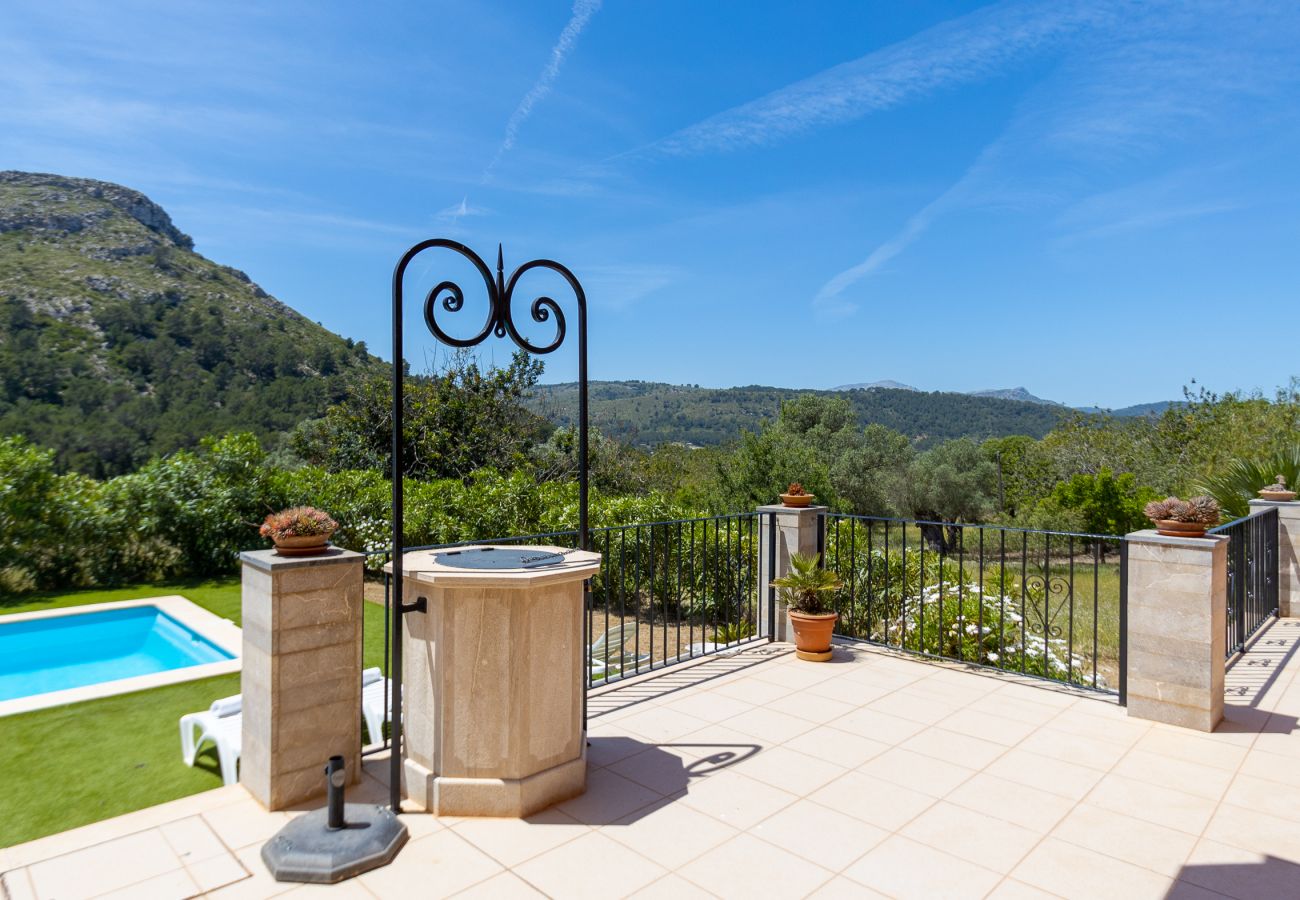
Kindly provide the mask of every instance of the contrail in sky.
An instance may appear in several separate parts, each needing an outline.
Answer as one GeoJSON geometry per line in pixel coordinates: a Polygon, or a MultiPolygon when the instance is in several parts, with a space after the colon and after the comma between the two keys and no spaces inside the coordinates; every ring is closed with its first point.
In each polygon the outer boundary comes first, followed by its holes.
{"type": "Polygon", "coordinates": [[[504,139],[496,154],[484,170],[482,182],[489,182],[493,171],[505,153],[512,149],[516,142],[519,130],[538,102],[550,92],[564,62],[576,43],[583,29],[602,5],[602,0],[575,0],[570,20],[565,26],[552,50],[550,59],[537,80],[521,101],[508,120],[504,139]]]}

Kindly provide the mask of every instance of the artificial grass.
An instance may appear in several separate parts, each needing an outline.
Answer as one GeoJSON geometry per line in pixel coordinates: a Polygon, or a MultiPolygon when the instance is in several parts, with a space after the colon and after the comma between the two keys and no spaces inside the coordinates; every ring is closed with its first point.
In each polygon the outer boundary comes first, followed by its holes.
{"type": "MultiPolygon", "coordinates": [[[[207,746],[191,769],[181,761],[178,721],[183,714],[206,709],[213,700],[240,692],[239,674],[232,674],[0,718],[0,848],[222,786],[215,750],[207,746]]],[[[224,578],[96,590],[22,595],[19,603],[0,599],[0,619],[6,614],[178,594],[224,618],[240,624],[240,579],[224,578]]],[[[384,609],[368,601],[363,604],[365,666],[384,666],[384,609]]]]}

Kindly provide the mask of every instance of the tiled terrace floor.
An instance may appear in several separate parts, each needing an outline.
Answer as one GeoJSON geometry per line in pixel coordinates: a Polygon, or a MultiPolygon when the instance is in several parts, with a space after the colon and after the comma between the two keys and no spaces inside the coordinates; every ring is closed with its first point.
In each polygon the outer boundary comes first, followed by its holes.
{"type": "MultiPolygon", "coordinates": [[[[412,838],[394,864],[333,888],[276,884],[261,866],[258,848],[290,815],[265,813],[235,785],[0,852],[7,897],[184,897],[208,890],[217,899],[327,893],[332,897],[538,896],[575,897],[971,897],[1300,897],[1300,659],[1300,619],[1274,624],[1229,676],[1229,720],[1212,736],[1130,719],[1111,701],[858,647],[840,647],[832,664],[800,663],[781,645],[770,645],[593,696],[588,793],[524,822],[406,815],[412,838]]],[[[382,764],[374,764],[355,800],[382,798],[382,764]]]]}

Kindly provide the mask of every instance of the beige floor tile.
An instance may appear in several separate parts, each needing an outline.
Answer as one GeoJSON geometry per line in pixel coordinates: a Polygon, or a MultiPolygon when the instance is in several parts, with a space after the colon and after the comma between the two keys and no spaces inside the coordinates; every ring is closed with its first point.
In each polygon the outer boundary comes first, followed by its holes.
{"type": "Polygon", "coordinates": [[[187,864],[187,868],[200,890],[207,892],[236,883],[250,877],[250,874],[233,854],[226,853],[187,864]]]}
{"type": "Polygon", "coordinates": [[[884,713],[868,706],[848,714],[827,724],[832,727],[891,745],[897,745],[923,730],[927,727],[922,723],[884,713]]]}
{"type": "Polygon", "coordinates": [[[1070,899],[1091,900],[1098,898],[1123,898],[1127,900],[1161,900],[1172,884],[1172,880],[1151,871],[1088,849],[1049,837],[1035,848],[1012,873],[1012,878],[1070,899]]]}
{"type": "Polygon", "coordinates": [[[899,835],[894,835],[883,842],[842,873],[852,879],[886,895],[899,898],[979,898],[984,896],[1002,879],[1000,874],[899,835]]]}
{"type": "Polygon", "coordinates": [[[724,720],[723,725],[742,733],[751,735],[760,740],[773,744],[782,743],[800,734],[805,733],[818,726],[805,719],[768,709],[756,708],[750,712],[724,720]]]}
{"type": "Polygon", "coordinates": [[[801,690],[835,677],[837,666],[798,661],[798,664],[772,665],[759,666],[752,670],[751,677],[770,682],[791,691],[801,690]]]}
{"type": "Polygon", "coordinates": [[[742,701],[755,706],[764,706],[793,692],[795,689],[760,679],[745,677],[716,686],[711,692],[742,701]]]}
{"type": "Polygon", "coordinates": [[[819,865],[835,871],[841,870],[887,837],[889,833],[883,829],[811,800],[802,800],[764,820],[750,829],[750,833],[819,865]]]}
{"type": "Polygon", "coordinates": [[[796,795],[729,770],[693,785],[680,801],[687,805],[742,830],[750,827],[798,799],[796,795]]]}
{"type": "Polygon", "coordinates": [[[1018,744],[1018,749],[1040,756],[1084,766],[1104,772],[1110,770],[1125,754],[1125,748],[1110,742],[1075,734],[1066,734],[1048,729],[1040,729],[1018,744]]]}
{"type": "Polygon", "coordinates": [[[579,823],[558,809],[552,808],[523,819],[507,818],[466,818],[453,827],[455,833],[509,869],[527,860],[588,832],[590,827],[579,823]]]}
{"type": "Polygon", "coordinates": [[[1048,757],[1020,748],[1014,748],[984,769],[988,774],[1060,795],[1076,801],[1080,800],[1100,781],[1104,774],[1098,770],[1048,757]]]}
{"type": "Polygon", "coordinates": [[[619,726],[633,733],[644,736],[654,742],[668,742],[701,728],[711,723],[707,720],[667,707],[652,707],[638,712],[619,721],[619,726]]]}
{"type": "Polygon", "coordinates": [[[258,900],[282,894],[294,888],[294,884],[277,882],[273,878],[260,857],[261,844],[244,847],[235,852],[236,857],[249,876],[219,889],[210,892],[208,896],[222,900],[258,900]]]}
{"type": "Polygon", "coordinates": [[[222,842],[232,849],[237,850],[250,845],[264,843],[290,820],[290,816],[279,812],[269,812],[249,796],[239,802],[204,812],[202,818],[222,842]]]}
{"type": "Polygon", "coordinates": [[[103,900],[177,900],[194,896],[201,890],[195,881],[187,871],[181,869],[171,871],[121,888],[98,895],[103,900]]]}
{"type": "Polygon", "coordinates": [[[689,782],[694,778],[708,777],[710,766],[692,768],[693,758],[670,752],[668,747],[655,747],[607,766],[607,770],[653,790],[662,795],[674,794],[688,789],[689,782]]]}
{"type": "Polygon", "coordinates": [[[778,712],[785,713],[818,724],[829,722],[857,709],[862,704],[855,704],[804,692],[799,692],[766,704],[765,708],[778,712]]]}
{"type": "Polygon", "coordinates": [[[28,872],[37,895],[68,900],[93,897],[153,878],[183,868],[180,860],[157,830],[148,830],[76,851],[31,865],[28,872]]]}
{"type": "Polygon", "coordinates": [[[1223,798],[1224,802],[1249,809],[1260,811],[1295,822],[1300,822],[1300,788],[1243,774],[1235,777],[1223,798]]]}
{"type": "Polygon", "coordinates": [[[1196,836],[1086,804],[1078,805],[1053,831],[1051,836],[1148,869],[1175,878],[1197,841],[1196,836]]]}
{"type": "Polygon", "coordinates": [[[1250,750],[1242,761],[1237,773],[1300,788],[1300,765],[1290,758],[1258,750],[1250,750]]]}
{"type": "Polygon", "coordinates": [[[708,814],[698,811],[677,798],[664,800],[599,829],[601,834],[611,838],[670,870],[674,870],[739,833],[737,829],[708,814]]]}
{"type": "Polygon", "coordinates": [[[613,895],[631,894],[668,874],[667,870],[605,835],[592,832],[516,867],[515,873],[548,896],[572,898],[576,900],[607,900],[613,895]]]}
{"type": "Polygon", "coordinates": [[[800,693],[806,696],[815,696],[842,702],[854,708],[859,708],[896,689],[891,685],[883,685],[875,686],[842,676],[811,686],[800,693]]]}
{"type": "Polygon", "coordinates": [[[1064,797],[980,772],[945,797],[947,801],[1044,834],[1050,831],[1073,807],[1073,802],[1064,797]]]}
{"type": "Polygon", "coordinates": [[[855,771],[842,776],[811,795],[809,799],[891,832],[900,828],[935,802],[935,798],[855,771]]]}
{"type": "Polygon", "coordinates": [[[900,748],[893,748],[863,764],[857,771],[872,777],[937,798],[945,796],[963,782],[975,774],[975,770],[955,763],[900,748]]]}
{"type": "Polygon", "coordinates": [[[1199,835],[1214,812],[1215,802],[1206,798],[1112,774],[1104,777],[1086,798],[1088,803],[1119,813],[1193,834],[1199,835]]]}
{"type": "Polygon", "coordinates": [[[671,699],[665,704],[665,708],[678,711],[702,720],[707,723],[717,723],[755,708],[754,704],[711,691],[700,691],[678,699],[671,699]]]}
{"type": "Polygon", "coordinates": [[[1093,708],[1093,702],[1081,701],[1079,706],[1068,709],[1043,725],[1044,729],[1098,739],[1129,748],[1151,733],[1153,723],[1145,720],[1124,718],[1122,710],[1114,717],[1102,717],[1087,711],[1093,708]]]}
{"type": "Polygon", "coordinates": [[[1002,874],[1008,873],[1042,838],[1041,833],[953,804],[941,802],[931,807],[903,828],[900,833],[914,840],[1002,874]]]}
{"type": "Polygon", "coordinates": [[[901,744],[902,748],[935,758],[955,762],[976,769],[983,769],[1008,750],[1006,746],[944,729],[940,727],[931,727],[912,736],[901,744]]]}
{"type": "Polygon", "coordinates": [[[623,777],[608,769],[598,769],[588,772],[586,789],[583,794],[559,805],[556,809],[580,823],[593,826],[607,824],[663,797],[658,792],[623,777]]]}
{"type": "Polygon", "coordinates": [[[967,705],[967,708],[1011,719],[1035,726],[1044,726],[1062,714],[1062,708],[1033,702],[1001,693],[996,693],[984,696],[967,705]]]}
{"type": "Polygon", "coordinates": [[[1006,878],[988,895],[987,900],[1053,900],[1060,896],[1010,878],[1006,878]]]}
{"type": "Polygon", "coordinates": [[[1035,727],[1006,717],[967,709],[962,709],[937,723],[943,728],[971,736],[1010,746],[1020,745],[1035,731],[1035,727]]]}
{"type": "Polygon", "coordinates": [[[1247,850],[1267,854],[1300,864],[1300,832],[1293,820],[1281,818],[1259,811],[1233,805],[1225,802],[1219,805],[1204,832],[1203,837],[1247,850]]]}
{"type": "Polygon", "coordinates": [[[833,873],[785,850],[743,833],[681,868],[680,875],[722,898],[800,898],[830,879],[833,873]]]}
{"type": "Polygon", "coordinates": [[[1217,800],[1223,796],[1233,778],[1233,773],[1227,769],[1164,756],[1135,748],[1122,758],[1111,771],[1115,774],[1217,800]]]}
{"type": "Polygon", "coordinates": [[[846,877],[836,876],[809,895],[809,900],[885,900],[886,896],[846,877]]]}
{"type": "Polygon", "coordinates": [[[776,786],[798,796],[805,796],[848,771],[846,767],[809,756],[783,745],[766,749],[736,764],[734,770],[757,780],[776,786]]]}
{"type": "Polygon", "coordinates": [[[669,874],[629,896],[638,900],[704,900],[715,896],[711,893],[675,874],[669,874]]]}
{"type": "Polygon", "coordinates": [[[358,885],[380,897],[448,897],[504,871],[500,864],[449,829],[443,829],[435,833],[408,843],[401,851],[394,863],[366,873],[355,879],[358,885]]]}
{"type": "Polygon", "coordinates": [[[458,900],[526,900],[526,898],[545,898],[544,894],[511,872],[502,872],[455,895],[458,900]]]}
{"type": "Polygon", "coordinates": [[[825,725],[785,742],[782,746],[810,757],[824,760],[846,768],[854,768],[889,749],[891,745],[825,725]]]}
{"type": "Polygon", "coordinates": [[[1239,767],[1249,752],[1247,748],[1217,739],[1218,735],[1208,735],[1204,737],[1186,732],[1177,733],[1161,729],[1150,729],[1134,745],[1136,749],[1163,757],[1177,759],[1212,767],[1234,771],[1239,767]]]}
{"type": "Polygon", "coordinates": [[[596,768],[608,766],[630,756],[636,755],[652,748],[654,745],[625,734],[588,736],[587,758],[589,767],[596,768]]]}
{"type": "Polygon", "coordinates": [[[957,704],[939,700],[917,691],[912,686],[905,689],[886,695],[868,704],[866,708],[928,726],[940,721],[950,716],[960,708],[957,704]]]}
{"type": "Polygon", "coordinates": [[[183,863],[189,865],[202,860],[221,855],[228,855],[229,851],[203,819],[198,815],[187,817],[161,826],[159,830],[163,837],[183,863]]]}
{"type": "Polygon", "coordinates": [[[1193,850],[1179,876],[1181,880],[1206,888],[1226,896],[1240,899],[1300,897],[1300,864],[1206,839],[1201,839],[1193,850]]]}

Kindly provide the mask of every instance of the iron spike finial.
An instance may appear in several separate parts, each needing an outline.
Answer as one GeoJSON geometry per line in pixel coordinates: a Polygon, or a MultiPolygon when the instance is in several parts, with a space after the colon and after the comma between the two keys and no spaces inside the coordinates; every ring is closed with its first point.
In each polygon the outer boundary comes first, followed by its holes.
{"type": "Polygon", "coordinates": [[[503,254],[503,245],[499,242],[498,249],[497,274],[499,291],[503,293],[505,288],[503,254]]]}

